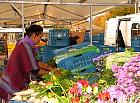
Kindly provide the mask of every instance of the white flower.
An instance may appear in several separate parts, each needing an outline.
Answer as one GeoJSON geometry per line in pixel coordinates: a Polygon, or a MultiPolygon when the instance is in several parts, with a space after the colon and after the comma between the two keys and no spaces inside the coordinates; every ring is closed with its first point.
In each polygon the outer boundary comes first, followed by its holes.
{"type": "Polygon", "coordinates": [[[40,81],[39,84],[43,86],[45,86],[45,83],[42,81],[40,81]]]}
{"type": "Polygon", "coordinates": [[[86,89],[87,94],[88,93],[91,93],[92,91],[91,85],[90,87],[89,85],[86,89]]]}
{"type": "Polygon", "coordinates": [[[45,96],[43,97],[42,97],[41,101],[43,102],[41,103],[48,102],[48,98],[49,97],[45,96]]]}
{"type": "Polygon", "coordinates": [[[34,102],[36,98],[37,97],[30,97],[29,100],[29,102],[34,102]]]}
{"type": "Polygon", "coordinates": [[[10,100],[12,100],[21,101],[22,99],[22,97],[18,95],[14,97],[10,100]]]}

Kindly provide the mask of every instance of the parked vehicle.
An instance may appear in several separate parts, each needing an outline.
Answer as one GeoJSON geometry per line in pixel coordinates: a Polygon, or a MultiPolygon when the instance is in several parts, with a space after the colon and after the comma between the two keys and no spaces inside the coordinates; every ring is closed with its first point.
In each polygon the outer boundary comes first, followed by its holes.
{"type": "Polygon", "coordinates": [[[104,45],[115,46],[118,48],[122,46],[119,45],[119,43],[123,43],[124,41],[125,47],[130,47],[134,48],[135,51],[140,51],[140,18],[139,20],[140,16],[140,13],[136,13],[138,14],[134,14],[123,16],[119,16],[115,18],[110,18],[106,23],[106,27],[104,37],[104,45]],[[120,38],[119,37],[121,34],[121,41],[119,41],[120,38]]]}

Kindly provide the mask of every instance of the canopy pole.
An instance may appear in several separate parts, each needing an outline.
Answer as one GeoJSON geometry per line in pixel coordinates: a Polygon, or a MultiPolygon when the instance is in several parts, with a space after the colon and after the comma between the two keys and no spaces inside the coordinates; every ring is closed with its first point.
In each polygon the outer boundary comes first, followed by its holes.
{"type": "Polygon", "coordinates": [[[139,1],[137,0],[135,0],[135,14],[138,13],[139,7],[138,8],[139,3],[138,5],[139,1]]]}
{"type": "Polygon", "coordinates": [[[22,38],[24,38],[24,4],[22,2],[22,38]]]}
{"type": "Polygon", "coordinates": [[[92,45],[92,16],[93,12],[92,14],[93,8],[94,7],[90,6],[90,26],[89,24],[90,28],[90,45],[92,45]]]}
{"type": "Polygon", "coordinates": [[[21,0],[19,1],[15,0],[17,1],[11,0],[13,1],[5,0],[2,1],[0,0],[0,3],[16,3],[21,4],[19,3],[30,4],[44,4],[57,5],[75,5],[79,6],[77,5],[82,6],[92,6],[90,5],[95,6],[123,6],[132,5],[134,4],[122,3],[72,3],[58,2],[45,2],[41,1],[43,2],[39,1],[41,2],[29,1],[25,1],[21,0]]]}

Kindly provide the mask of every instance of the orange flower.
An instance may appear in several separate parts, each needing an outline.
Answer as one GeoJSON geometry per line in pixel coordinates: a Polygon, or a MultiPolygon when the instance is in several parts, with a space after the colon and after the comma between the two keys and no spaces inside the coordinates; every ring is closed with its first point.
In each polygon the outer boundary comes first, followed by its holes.
{"type": "Polygon", "coordinates": [[[76,98],[71,98],[71,102],[74,103],[79,103],[80,102],[80,98],[78,97],[74,97],[76,98]]]}
{"type": "Polygon", "coordinates": [[[46,86],[47,85],[52,85],[54,83],[52,82],[47,82],[46,86]]]}
{"type": "Polygon", "coordinates": [[[98,98],[98,99],[102,100],[107,101],[110,99],[110,95],[109,92],[104,92],[106,93],[99,93],[98,98]]]}

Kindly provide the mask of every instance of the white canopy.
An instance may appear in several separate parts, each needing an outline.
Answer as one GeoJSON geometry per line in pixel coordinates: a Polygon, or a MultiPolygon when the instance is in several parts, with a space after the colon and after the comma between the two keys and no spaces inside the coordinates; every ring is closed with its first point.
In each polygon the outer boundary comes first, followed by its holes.
{"type": "Polygon", "coordinates": [[[0,3],[0,25],[5,26],[14,26],[21,27],[21,25],[25,24],[25,26],[28,26],[28,24],[33,23],[40,23],[41,25],[45,25],[46,27],[65,26],[78,25],[79,21],[81,24],[81,21],[86,21],[88,17],[93,16],[108,10],[109,9],[115,6],[126,5],[128,5],[128,0],[85,0],[23,0],[25,1],[17,0],[1,0],[0,3]]]}

